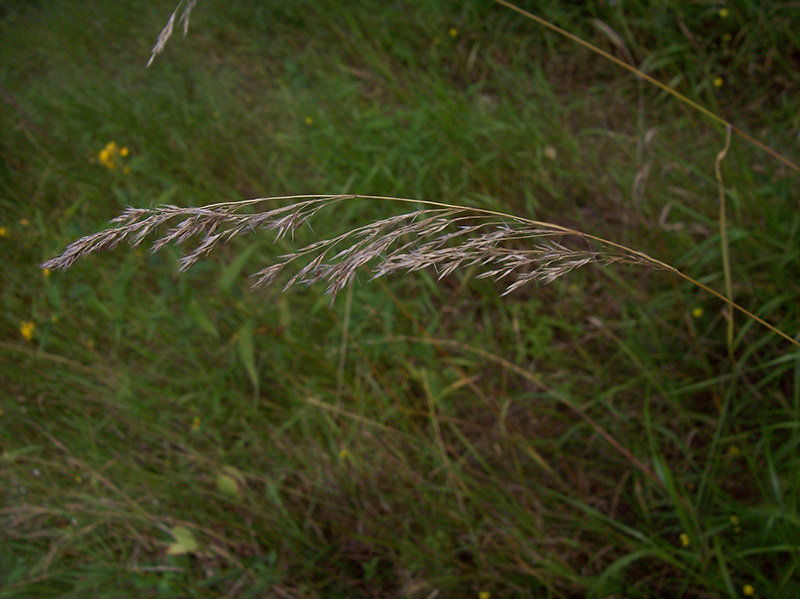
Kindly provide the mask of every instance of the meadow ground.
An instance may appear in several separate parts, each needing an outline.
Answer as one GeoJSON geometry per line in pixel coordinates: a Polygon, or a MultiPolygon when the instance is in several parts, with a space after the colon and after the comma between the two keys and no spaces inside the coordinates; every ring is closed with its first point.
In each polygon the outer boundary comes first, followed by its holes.
{"type": "Polygon", "coordinates": [[[143,65],[175,2],[42,1],[0,4],[0,572],[0,597],[394,597],[795,598],[800,595],[800,357],[797,346],[737,313],[729,339],[727,304],[667,272],[622,265],[582,268],[546,286],[529,285],[501,298],[504,287],[468,267],[440,280],[430,271],[370,281],[367,271],[331,303],[322,286],[250,290],[248,275],[294,247],[403,210],[391,202],[354,200],[329,209],[292,239],[238,237],[184,274],[175,272],[180,250],[119,249],[85,259],[65,273],[38,268],[76,238],[100,230],[125,207],[192,206],[246,198],[311,193],[393,195],[484,208],[568,226],[648,253],[725,295],[795,337],[800,319],[800,213],[798,202],[800,14],[788,2],[552,2],[527,9],[647,73],[779,153],[777,158],[738,134],[722,160],[726,129],[695,108],[526,17],[489,0],[381,2],[199,0],[187,36],[176,35],[148,70],[143,65]],[[728,210],[720,217],[720,188],[728,210]]]}

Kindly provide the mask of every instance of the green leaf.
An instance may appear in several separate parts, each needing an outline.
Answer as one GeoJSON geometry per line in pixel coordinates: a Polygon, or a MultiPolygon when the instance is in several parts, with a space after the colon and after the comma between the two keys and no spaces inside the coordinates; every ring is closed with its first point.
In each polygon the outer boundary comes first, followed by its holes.
{"type": "Polygon", "coordinates": [[[255,323],[252,319],[243,324],[237,332],[237,348],[238,356],[245,368],[252,384],[256,392],[258,392],[259,386],[259,380],[256,366],[254,337],[255,323]]]}
{"type": "Polygon", "coordinates": [[[224,293],[229,293],[235,280],[240,276],[246,262],[258,247],[259,242],[253,242],[250,246],[238,253],[236,257],[223,271],[220,277],[218,285],[219,290],[224,293]]]}
{"type": "Polygon", "coordinates": [[[238,471],[232,468],[224,468],[225,472],[217,474],[215,482],[218,491],[227,496],[238,498],[242,496],[242,492],[241,488],[242,482],[241,476],[238,471]]]}
{"type": "Polygon", "coordinates": [[[196,299],[192,298],[186,305],[186,313],[191,318],[192,322],[202,330],[212,335],[216,338],[219,338],[219,331],[214,323],[200,306],[196,299]]]}
{"type": "Polygon", "coordinates": [[[168,546],[167,554],[172,555],[180,555],[194,552],[199,548],[199,544],[195,538],[191,529],[183,526],[177,526],[172,528],[170,532],[175,541],[168,546]]]}
{"type": "Polygon", "coordinates": [[[7,450],[0,454],[0,462],[14,462],[18,458],[31,453],[35,453],[41,450],[41,445],[31,445],[29,446],[23,447],[13,450],[7,450]]]}

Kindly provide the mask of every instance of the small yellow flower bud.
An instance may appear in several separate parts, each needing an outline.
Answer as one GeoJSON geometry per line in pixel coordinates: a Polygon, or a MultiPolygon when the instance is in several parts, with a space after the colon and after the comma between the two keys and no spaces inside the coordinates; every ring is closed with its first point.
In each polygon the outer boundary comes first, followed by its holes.
{"type": "Polygon", "coordinates": [[[681,533],[679,537],[681,545],[686,548],[691,542],[689,535],[686,533],[681,533]]]}
{"type": "Polygon", "coordinates": [[[713,81],[713,85],[715,88],[719,88],[723,86],[724,84],[724,79],[721,77],[716,77],[713,81]]]}
{"type": "Polygon", "coordinates": [[[29,341],[32,339],[35,328],[35,323],[31,321],[23,321],[20,326],[20,333],[25,340],[29,341]]]}
{"type": "Polygon", "coordinates": [[[452,37],[456,37],[458,34],[458,30],[455,28],[450,28],[448,34],[452,37]]]}
{"type": "Polygon", "coordinates": [[[742,591],[743,595],[750,597],[754,596],[755,594],[755,590],[753,586],[749,584],[748,584],[743,587],[742,591]]]}

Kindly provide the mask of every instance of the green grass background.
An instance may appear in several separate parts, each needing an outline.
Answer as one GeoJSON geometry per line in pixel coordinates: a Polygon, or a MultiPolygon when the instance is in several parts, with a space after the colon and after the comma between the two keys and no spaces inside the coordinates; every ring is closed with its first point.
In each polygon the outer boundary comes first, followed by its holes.
{"type": "MultiPolygon", "coordinates": [[[[722,128],[611,63],[488,0],[258,2],[199,0],[187,38],[176,34],[149,70],[143,66],[175,3],[45,0],[0,5],[0,585],[0,597],[637,597],[798,597],[800,587],[800,352],[767,330],[736,316],[732,358],[726,343],[727,310],[721,302],[668,275],[632,267],[587,268],[546,287],[530,286],[501,299],[502,288],[467,269],[439,282],[430,272],[353,285],[331,304],[320,288],[249,292],[248,274],[294,246],[403,209],[360,200],[321,214],[294,242],[244,236],[178,276],[174,247],[155,255],[123,248],[82,261],[69,271],[45,276],[37,266],[80,236],[97,231],[126,206],[189,205],[299,193],[350,193],[401,196],[481,207],[570,226],[645,251],[720,291],[724,290],[715,159],[725,142],[722,128]],[[104,168],[97,155],[111,141],[130,150],[117,169],[104,168]],[[30,341],[21,334],[22,323],[35,324],[30,341]]],[[[798,157],[800,17],[790,2],[530,2],[524,7],[643,69],[791,159],[798,157]]],[[[735,300],[791,335],[798,334],[800,229],[797,172],[736,137],[723,164],[735,300]]]]}

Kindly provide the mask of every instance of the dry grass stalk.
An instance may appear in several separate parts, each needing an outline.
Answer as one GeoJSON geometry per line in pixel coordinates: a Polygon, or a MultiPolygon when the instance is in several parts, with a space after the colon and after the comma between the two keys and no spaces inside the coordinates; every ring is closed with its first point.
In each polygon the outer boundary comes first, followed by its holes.
{"type": "Polygon", "coordinates": [[[178,12],[183,4],[184,8],[179,20],[182,24],[183,34],[185,37],[188,32],[191,11],[195,7],[197,0],[188,0],[184,6],[184,0],[180,1],[171,15],[167,23],[160,33],[154,46],[151,51],[151,55],[146,66],[150,67],[156,56],[163,52],[167,42],[172,35],[175,20],[178,12]]]}
{"type": "MultiPolygon", "coordinates": [[[[286,282],[285,289],[297,284],[310,285],[324,282],[333,297],[352,281],[360,267],[372,264],[372,279],[400,272],[412,272],[432,267],[441,279],[461,267],[484,267],[479,278],[514,279],[505,289],[505,295],[530,282],[549,283],[571,271],[589,264],[637,264],[657,268],[672,268],[641,253],[583,233],[556,225],[483,210],[429,202],[419,202],[429,207],[374,221],[332,237],[314,242],[294,252],[280,256],[276,262],[254,274],[254,288],[270,285],[287,266],[298,261],[305,262],[286,282]],[[568,247],[563,239],[571,238],[592,249],[568,247]]],[[[68,246],[61,255],[44,263],[44,268],[64,270],[86,255],[114,248],[125,240],[135,249],[149,236],[169,223],[175,223],[153,242],[153,252],[169,244],[182,244],[194,238],[200,242],[180,260],[180,271],[186,270],[217,246],[239,235],[256,231],[274,231],[276,240],[289,236],[323,209],[342,201],[366,196],[294,196],[287,198],[264,198],[199,207],[162,206],[152,209],[129,208],[112,221],[116,226],[82,238],[68,246]],[[242,210],[270,200],[290,200],[294,202],[263,211],[247,212],[242,210]]],[[[373,200],[386,199],[411,203],[408,199],[367,197],[373,200]]]]}

